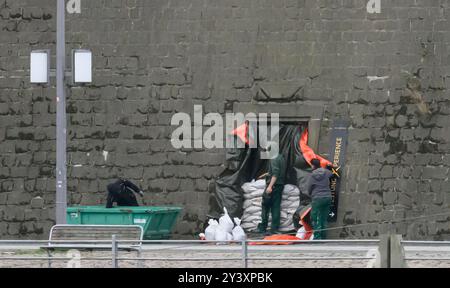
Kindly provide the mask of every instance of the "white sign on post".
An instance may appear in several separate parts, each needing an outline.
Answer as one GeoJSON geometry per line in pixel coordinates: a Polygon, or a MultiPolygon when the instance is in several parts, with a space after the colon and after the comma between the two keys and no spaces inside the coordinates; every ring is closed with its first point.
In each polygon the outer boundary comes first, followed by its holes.
{"type": "Polygon", "coordinates": [[[369,0],[368,4],[367,5],[367,12],[371,14],[373,14],[377,13],[377,14],[381,13],[381,0],[369,0]]]}
{"type": "Polygon", "coordinates": [[[81,0],[69,0],[67,4],[67,12],[70,14],[80,14],[81,12],[81,0]]]}

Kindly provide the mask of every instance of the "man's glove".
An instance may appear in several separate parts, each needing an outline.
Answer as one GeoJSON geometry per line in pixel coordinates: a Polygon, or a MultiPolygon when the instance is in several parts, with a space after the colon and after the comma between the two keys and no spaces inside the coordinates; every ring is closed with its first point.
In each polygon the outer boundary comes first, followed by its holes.
{"type": "Polygon", "coordinates": [[[264,191],[262,198],[263,199],[262,204],[262,205],[267,206],[265,207],[271,206],[272,202],[272,194],[267,193],[267,191],[264,191]]]}

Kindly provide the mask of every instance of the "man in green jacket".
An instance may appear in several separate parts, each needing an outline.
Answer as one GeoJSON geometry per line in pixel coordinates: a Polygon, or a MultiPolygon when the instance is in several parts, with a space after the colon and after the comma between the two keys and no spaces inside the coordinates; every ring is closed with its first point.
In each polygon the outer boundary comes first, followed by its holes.
{"type": "Polygon", "coordinates": [[[258,232],[262,233],[266,233],[267,228],[269,219],[269,212],[272,216],[271,229],[270,234],[277,234],[280,226],[281,203],[282,195],[284,188],[285,183],[286,163],[284,156],[282,154],[278,153],[275,157],[270,160],[268,173],[264,174],[259,178],[266,177],[266,181],[267,187],[263,195],[262,206],[262,222],[258,226],[258,232]]]}

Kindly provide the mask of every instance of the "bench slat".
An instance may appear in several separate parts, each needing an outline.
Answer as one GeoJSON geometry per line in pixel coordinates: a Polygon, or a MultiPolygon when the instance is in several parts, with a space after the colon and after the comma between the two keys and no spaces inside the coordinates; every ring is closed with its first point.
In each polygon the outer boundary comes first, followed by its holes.
{"type": "Polygon", "coordinates": [[[107,246],[109,245],[92,243],[82,244],[51,243],[53,241],[60,241],[67,240],[65,241],[102,240],[111,240],[113,235],[116,235],[116,239],[119,240],[133,241],[133,243],[128,243],[120,244],[121,249],[140,249],[142,239],[143,235],[143,229],[139,226],[125,226],[103,225],[96,225],[92,226],[86,225],[55,225],[51,231],[49,239],[49,247],[55,248],[59,247],[60,248],[81,247],[86,249],[93,248],[102,248],[98,245],[107,246]]]}
{"type": "Polygon", "coordinates": [[[100,237],[107,237],[111,238],[112,236],[113,235],[125,237],[131,237],[136,238],[140,236],[139,234],[122,233],[118,232],[104,233],[97,233],[93,231],[88,233],[67,232],[58,232],[54,233],[52,238],[57,237],[68,237],[72,236],[87,237],[91,235],[96,235],[100,237]]]}

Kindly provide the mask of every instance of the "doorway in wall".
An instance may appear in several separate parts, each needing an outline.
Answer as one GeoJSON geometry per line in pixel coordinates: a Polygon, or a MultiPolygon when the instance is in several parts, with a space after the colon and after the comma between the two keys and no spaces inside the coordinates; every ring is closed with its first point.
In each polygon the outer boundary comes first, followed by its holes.
{"type": "MultiPolygon", "coordinates": [[[[247,146],[244,148],[238,148],[227,150],[227,167],[223,173],[216,179],[214,195],[211,199],[211,211],[209,215],[214,218],[218,217],[223,210],[225,206],[232,217],[241,217],[243,212],[242,205],[244,200],[243,193],[241,186],[245,183],[250,182],[266,172],[267,172],[269,161],[261,159],[261,148],[251,148],[247,146]]],[[[309,198],[304,194],[307,178],[311,172],[311,168],[303,156],[299,143],[303,133],[308,129],[308,122],[301,122],[281,121],[279,127],[279,150],[284,156],[286,160],[286,184],[291,184],[300,188],[302,196],[300,201],[309,202],[309,198]]],[[[253,135],[258,136],[263,127],[258,123],[256,131],[253,135]]],[[[270,130],[270,125],[266,129],[270,130]]],[[[271,135],[269,130],[267,135],[271,135]]]]}

